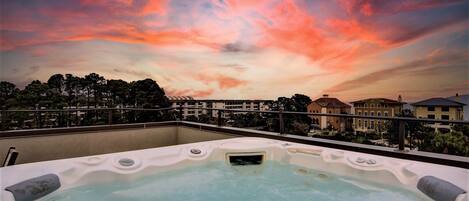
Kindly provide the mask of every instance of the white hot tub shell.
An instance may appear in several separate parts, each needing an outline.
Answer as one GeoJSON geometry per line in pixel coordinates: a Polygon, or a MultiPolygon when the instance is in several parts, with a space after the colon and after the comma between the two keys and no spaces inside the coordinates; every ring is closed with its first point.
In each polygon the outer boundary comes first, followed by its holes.
{"type": "MultiPolygon", "coordinates": [[[[46,196],[47,197],[68,189],[85,185],[110,182],[118,180],[130,180],[159,172],[215,161],[225,160],[229,154],[262,153],[265,160],[274,160],[294,165],[308,169],[318,170],[348,177],[358,177],[362,180],[398,186],[426,196],[416,188],[417,184],[423,176],[432,176],[447,181],[468,192],[469,184],[469,170],[467,169],[446,166],[360,153],[269,139],[259,138],[235,138],[231,139],[212,141],[116,153],[34,163],[11,166],[0,168],[1,200],[6,201],[14,201],[13,194],[4,188],[29,179],[48,174],[58,175],[61,185],[58,190],[46,196]]],[[[468,200],[467,193],[458,196],[455,200],[468,200]]]]}

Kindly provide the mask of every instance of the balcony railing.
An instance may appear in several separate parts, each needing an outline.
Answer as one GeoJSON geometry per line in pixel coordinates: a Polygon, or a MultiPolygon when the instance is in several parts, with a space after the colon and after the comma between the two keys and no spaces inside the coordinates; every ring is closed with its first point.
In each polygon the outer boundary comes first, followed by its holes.
{"type": "MultiPolygon", "coordinates": [[[[28,126],[24,127],[35,129],[41,128],[62,127],[72,127],[90,125],[107,125],[127,123],[137,123],[141,122],[136,117],[143,112],[150,114],[156,114],[155,118],[149,120],[143,119],[143,121],[166,121],[183,120],[185,109],[204,111],[208,111],[211,117],[215,116],[216,125],[220,127],[224,125],[224,113],[254,113],[267,114],[271,116],[275,116],[278,121],[278,135],[285,135],[285,115],[297,115],[334,117],[338,117],[346,119],[369,119],[389,121],[395,122],[397,126],[397,137],[398,145],[396,151],[405,151],[405,146],[406,134],[405,127],[408,122],[432,123],[436,123],[452,125],[460,124],[461,125],[469,125],[469,121],[453,120],[428,119],[404,117],[371,116],[344,114],[317,113],[284,111],[283,110],[275,111],[246,110],[236,109],[203,108],[201,107],[187,107],[181,106],[179,107],[173,107],[153,109],[141,108],[94,108],[72,109],[49,109],[27,110],[2,110],[0,115],[1,119],[1,126],[2,130],[20,129],[25,129],[14,120],[13,114],[27,114],[26,118],[29,122],[28,126]],[[80,117],[86,115],[93,116],[91,122],[83,122],[84,118],[80,117]],[[124,123],[120,119],[127,114],[127,119],[124,123]],[[16,124],[13,128],[10,124],[16,124]],[[54,118],[54,121],[49,120],[54,118]]],[[[413,133],[410,133],[411,138],[413,133]]]]}

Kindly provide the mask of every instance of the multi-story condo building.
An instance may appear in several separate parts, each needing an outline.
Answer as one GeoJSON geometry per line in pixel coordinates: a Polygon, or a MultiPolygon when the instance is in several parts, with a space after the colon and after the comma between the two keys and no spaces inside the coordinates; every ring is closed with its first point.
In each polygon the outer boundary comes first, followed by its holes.
{"type": "MultiPolygon", "coordinates": [[[[411,104],[414,108],[414,115],[418,118],[438,119],[445,120],[463,120],[463,108],[465,104],[459,102],[444,98],[432,98],[424,100],[411,104]]],[[[444,128],[451,129],[449,124],[443,124],[436,123],[434,124],[427,124],[435,129],[444,128]]]]}
{"type": "MultiPolygon", "coordinates": [[[[325,94],[324,96],[313,101],[307,106],[308,112],[313,113],[319,113],[340,114],[350,114],[351,110],[351,106],[343,102],[336,98],[332,98],[325,94]]],[[[312,119],[312,123],[321,129],[331,128],[335,130],[341,131],[345,131],[346,129],[351,128],[351,123],[345,118],[337,117],[315,116],[311,115],[310,118],[312,119]]]]}
{"type": "Polygon", "coordinates": [[[172,107],[181,107],[179,106],[188,107],[193,107],[191,108],[184,108],[183,111],[183,117],[185,118],[189,116],[195,116],[197,117],[202,114],[209,114],[210,112],[206,110],[202,109],[194,109],[197,108],[211,108],[211,106],[209,106],[207,102],[202,102],[194,99],[193,97],[189,96],[167,96],[172,105],[172,107]]]}
{"type": "MultiPolygon", "coordinates": [[[[211,108],[218,109],[223,109],[244,110],[250,110],[254,111],[255,110],[264,111],[270,109],[267,103],[271,100],[199,100],[204,102],[211,103],[211,108]]],[[[229,113],[223,113],[223,118],[228,117],[229,113]]],[[[233,112],[233,114],[246,113],[244,112],[233,112]]],[[[216,117],[217,113],[212,113],[213,117],[216,117]]]]}
{"type": "MultiPolygon", "coordinates": [[[[354,115],[385,117],[394,117],[401,113],[403,108],[404,103],[400,95],[398,100],[394,100],[383,98],[372,98],[351,102],[353,105],[354,115]]],[[[365,119],[355,118],[353,121],[353,126],[355,131],[362,132],[375,132],[379,133],[385,131],[384,127],[385,121],[376,119],[365,119]]]]}
{"type": "MultiPolygon", "coordinates": [[[[209,108],[218,109],[224,109],[247,110],[257,110],[264,111],[270,109],[267,103],[271,100],[233,100],[211,99],[203,99],[197,100],[189,96],[168,96],[168,98],[172,104],[173,107],[178,107],[181,105],[185,107],[209,108]]],[[[210,111],[202,109],[195,109],[183,108],[183,117],[193,116],[197,117],[202,114],[207,114],[213,117],[217,117],[217,111],[210,111]]],[[[224,112],[222,117],[224,118],[229,116],[229,113],[224,112]]],[[[239,113],[246,113],[244,112],[233,112],[234,114],[239,113]]]]}

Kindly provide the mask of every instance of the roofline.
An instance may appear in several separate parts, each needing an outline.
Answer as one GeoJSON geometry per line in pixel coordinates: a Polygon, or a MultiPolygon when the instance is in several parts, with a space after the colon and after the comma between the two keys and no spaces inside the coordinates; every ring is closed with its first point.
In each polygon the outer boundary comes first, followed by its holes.
{"type": "MultiPolygon", "coordinates": [[[[436,105],[426,104],[421,104],[421,102],[423,102],[432,99],[431,98],[421,101],[410,104],[410,105],[415,106],[451,106],[451,105],[435,104],[436,105]]],[[[467,105],[467,104],[452,100],[451,100],[444,98],[445,99],[449,101],[457,104],[462,107],[466,105],[467,105]]]]}
{"type": "Polygon", "coordinates": [[[349,102],[353,104],[355,103],[362,102],[363,102],[374,99],[381,99],[390,101],[394,101],[390,104],[408,104],[405,102],[399,102],[396,100],[394,100],[386,98],[366,98],[368,99],[363,99],[349,102]]]}
{"type": "MultiPolygon", "coordinates": [[[[427,99],[410,104],[413,106],[449,106],[447,105],[438,105],[440,104],[433,105],[427,104],[429,105],[423,104],[420,103],[426,101],[427,101],[431,99],[436,99],[434,98],[431,98],[427,99]]],[[[463,106],[467,105],[467,104],[456,101],[446,98],[440,97],[435,97],[438,98],[445,99],[445,100],[455,103],[460,105],[458,106],[463,106]]]]}
{"type": "Polygon", "coordinates": [[[317,98],[317,99],[311,102],[312,104],[313,102],[321,106],[322,107],[317,101],[320,99],[334,99],[343,104],[342,106],[336,107],[331,107],[334,108],[351,108],[352,106],[347,103],[344,102],[337,98],[331,97],[320,97],[322,98],[317,98]]]}

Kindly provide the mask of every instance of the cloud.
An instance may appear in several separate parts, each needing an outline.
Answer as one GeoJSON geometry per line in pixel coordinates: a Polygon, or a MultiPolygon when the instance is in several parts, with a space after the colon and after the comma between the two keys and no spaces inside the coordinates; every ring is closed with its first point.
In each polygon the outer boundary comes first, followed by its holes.
{"type": "Polygon", "coordinates": [[[415,0],[411,1],[403,0],[395,0],[391,1],[383,0],[340,0],[338,1],[344,10],[353,15],[360,15],[370,16],[378,14],[387,14],[387,15],[400,13],[405,12],[415,11],[435,8],[444,7],[464,2],[464,0],[450,0],[446,1],[436,0],[415,0]]]}
{"type": "Polygon", "coordinates": [[[396,78],[405,75],[403,74],[417,76],[423,74],[433,74],[439,70],[447,71],[446,66],[453,64],[459,64],[464,66],[467,61],[467,54],[435,55],[431,54],[429,57],[412,61],[401,65],[382,70],[376,71],[354,79],[347,81],[341,83],[330,88],[326,90],[327,92],[336,93],[359,89],[363,87],[373,85],[379,82],[384,80],[396,78]]]}
{"type": "Polygon", "coordinates": [[[112,70],[116,73],[124,75],[131,75],[137,77],[141,79],[144,79],[154,77],[151,74],[143,71],[132,70],[123,68],[121,69],[115,68],[112,70]]]}
{"type": "Polygon", "coordinates": [[[234,88],[247,84],[247,81],[238,79],[236,78],[220,74],[208,75],[204,74],[200,74],[196,76],[196,79],[203,82],[203,83],[208,84],[212,82],[216,82],[217,83],[219,88],[223,90],[225,89],[229,89],[234,88]]]}
{"type": "Polygon", "coordinates": [[[222,45],[221,50],[223,52],[240,52],[246,50],[245,46],[244,48],[240,43],[227,43],[229,44],[222,45]]]}
{"type": "Polygon", "coordinates": [[[155,14],[164,15],[167,13],[168,5],[168,1],[166,0],[159,0],[157,1],[153,0],[149,0],[143,8],[141,13],[142,15],[155,14]]]}
{"type": "MultiPolygon", "coordinates": [[[[467,37],[468,1],[447,1],[427,0],[405,1],[364,0],[330,1],[265,0],[253,1],[226,0],[162,1],[138,0],[97,0],[65,1],[45,0],[40,3],[32,2],[25,4],[20,1],[3,1],[0,25],[0,50],[2,57],[3,74],[10,74],[15,67],[24,66],[17,75],[28,72],[28,66],[41,66],[40,72],[31,76],[37,79],[46,77],[49,72],[72,71],[81,74],[93,71],[128,80],[152,77],[164,86],[172,86],[174,93],[218,97],[260,97],[289,96],[292,90],[314,95],[326,90],[332,90],[338,93],[349,93],[354,92],[366,94],[353,89],[367,89],[367,82],[379,86],[384,82],[413,74],[422,77],[428,76],[442,82],[460,77],[458,73],[448,72],[438,78],[432,76],[442,72],[443,66],[454,68],[458,63],[442,61],[442,55],[451,55],[453,48],[464,53],[467,48],[461,47],[467,37]],[[444,41],[453,40],[453,36],[459,38],[458,43],[444,48],[440,47],[444,41]],[[421,53],[436,48],[440,49],[422,59],[421,53]],[[400,58],[405,64],[389,64],[400,58]],[[115,66],[132,66],[127,68],[115,66]]],[[[383,88],[383,94],[396,93],[383,88]]],[[[435,88],[449,88],[442,85],[435,88]]]]}

